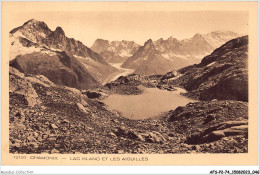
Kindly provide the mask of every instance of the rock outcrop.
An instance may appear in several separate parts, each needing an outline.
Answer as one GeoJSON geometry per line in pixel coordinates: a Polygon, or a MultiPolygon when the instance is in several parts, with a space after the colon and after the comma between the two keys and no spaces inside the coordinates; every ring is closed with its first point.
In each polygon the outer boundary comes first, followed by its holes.
{"type": "Polygon", "coordinates": [[[67,52],[59,52],[57,51],[52,54],[54,55],[45,54],[40,52],[27,54],[18,56],[10,62],[10,66],[20,70],[22,72],[35,75],[43,75],[45,76],[54,83],[60,85],[64,85],[80,89],[84,89],[95,88],[101,85],[95,80],[93,76],[89,73],[82,63],[73,57],[69,56],[67,52]]]}
{"type": "Polygon", "coordinates": [[[185,142],[190,145],[200,145],[200,149],[208,150],[209,145],[213,150],[209,152],[227,152],[232,150],[240,152],[247,149],[248,129],[248,107],[246,102],[230,101],[213,101],[209,102],[205,101],[203,102],[191,103],[186,105],[185,107],[179,107],[174,111],[169,112],[167,119],[175,129],[175,132],[179,133],[183,133],[186,137],[185,142]],[[224,144],[227,148],[222,148],[224,144]],[[230,141],[230,145],[226,145],[230,141]],[[221,147],[218,145],[222,145],[221,147]]]}
{"type": "Polygon", "coordinates": [[[122,76],[120,77],[116,80],[112,82],[105,85],[106,86],[104,87],[110,89],[108,90],[114,92],[114,93],[131,95],[132,94],[140,94],[144,91],[139,87],[141,85],[147,87],[156,87],[158,81],[152,79],[147,76],[142,76],[138,74],[133,74],[126,76],[122,76]]]}
{"type": "Polygon", "coordinates": [[[32,88],[32,83],[33,83],[40,80],[36,79],[37,78],[25,78],[24,74],[20,73],[20,72],[13,68],[10,68],[9,85],[9,91],[10,95],[16,96],[20,96],[20,99],[22,99],[24,103],[31,107],[41,103],[40,99],[39,99],[37,94],[33,87],[32,88]]]}
{"type": "Polygon", "coordinates": [[[248,101],[248,69],[247,65],[248,59],[248,36],[238,38],[234,39],[228,42],[217,49],[211,54],[203,58],[200,64],[194,65],[178,70],[178,72],[181,76],[179,78],[172,80],[167,83],[178,85],[184,87],[188,91],[189,91],[186,95],[196,99],[205,100],[214,100],[212,99],[226,100],[228,99],[233,100],[248,101]]]}

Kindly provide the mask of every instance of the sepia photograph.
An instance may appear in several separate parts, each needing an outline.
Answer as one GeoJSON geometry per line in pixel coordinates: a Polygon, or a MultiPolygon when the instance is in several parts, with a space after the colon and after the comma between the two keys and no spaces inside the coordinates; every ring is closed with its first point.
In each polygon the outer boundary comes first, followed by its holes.
{"type": "MultiPolygon", "coordinates": [[[[249,131],[252,125],[248,124],[251,117],[257,121],[258,115],[250,113],[249,86],[250,63],[257,62],[257,57],[249,56],[250,37],[259,38],[250,33],[249,10],[215,10],[191,9],[169,9],[157,8],[150,2],[145,2],[137,9],[138,3],[117,2],[119,8],[104,9],[106,2],[97,3],[96,8],[81,8],[75,9],[79,6],[76,2],[70,7],[74,10],[68,10],[68,5],[62,10],[35,9],[27,10],[31,7],[42,8],[35,3],[27,3],[25,10],[21,9],[12,12],[6,20],[8,24],[2,34],[8,36],[5,47],[8,56],[1,59],[8,75],[8,101],[4,101],[8,106],[6,118],[8,125],[8,155],[29,155],[32,162],[32,155],[61,155],[65,154],[86,155],[92,154],[99,155],[109,154],[118,155],[138,155],[139,157],[125,157],[126,161],[149,162],[147,155],[198,155],[212,154],[243,155],[249,153],[249,131]],[[150,4],[152,8],[140,10],[150,4]],[[101,3],[103,8],[99,8],[101,3]]],[[[12,7],[14,9],[19,7],[18,3],[6,3],[2,5],[6,11],[12,7]]],[[[257,142],[258,136],[254,136],[257,142]]]]}

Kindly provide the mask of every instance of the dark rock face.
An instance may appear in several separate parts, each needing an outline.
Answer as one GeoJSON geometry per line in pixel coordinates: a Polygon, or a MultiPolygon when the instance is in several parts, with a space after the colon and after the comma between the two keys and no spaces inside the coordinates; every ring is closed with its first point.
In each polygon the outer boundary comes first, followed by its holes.
{"type": "Polygon", "coordinates": [[[200,64],[191,66],[178,70],[179,73],[182,74],[180,77],[172,82],[179,85],[183,87],[190,92],[187,93],[188,96],[202,100],[211,100],[216,99],[223,100],[228,99],[233,100],[248,101],[248,70],[247,66],[248,56],[248,37],[244,36],[230,41],[214,51],[213,53],[203,59],[200,64]]]}
{"type": "Polygon", "coordinates": [[[177,76],[177,72],[176,71],[172,71],[170,72],[169,72],[162,76],[161,80],[163,80],[173,78],[177,76]]]}
{"type": "Polygon", "coordinates": [[[108,65],[107,64],[103,58],[98,54],[94,52],[82,43],[83,42],[77,41],[73,38],[67,38],[62,28],[61,27],[57,27],[56,30],[51,33],[41,42],[45,44],[45,45],[49,47],[66,51],[74,55],[82,57],[88,57],[100,63],[104,64],[108,65]]]}
{"type": "Polygon", "coordinates": [[[98,39],[93,43],[93,45],[91,47],[92,50],[98,53],[100,53],[104,51],[108,48],[109,44],[109,41],[108,40],[98,39]]]}
{"type": "Polygon", "coordinates": [[[101,94],[99,92],[93,91],[87,91],[83,94],[86,94],[88,98],[97,98],[101,97],[101,94]]]}
{"type": "Polygon", "coordinates": [[[71,57],[65,52],[55,52],[55,54],[51,56],[43,53],[36,53],[26,54],[18,57],[10,62],[10,66],[16,68],[22,72],[25,73],[37,75],[43,75],[49,78],[54,83],[59,85],[63,85],[80,89],[84,89],[93,88],[100,86],[100,85],[90,74],[81,63],[72,57],[71,57]]]}

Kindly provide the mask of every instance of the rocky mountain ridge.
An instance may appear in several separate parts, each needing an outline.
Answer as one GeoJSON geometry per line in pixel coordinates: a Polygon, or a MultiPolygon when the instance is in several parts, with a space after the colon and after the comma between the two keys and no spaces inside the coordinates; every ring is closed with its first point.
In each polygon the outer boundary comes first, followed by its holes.
{"type": "Polygon", "coordinates": [[[165,78],[164,82],[166,82],[169,84],[174,84],[183,87],[190,92],[186,94],[190,97],[202,100],[211,100],[215,99],[222,100],[229,99],[243,101],[248,101],[248,40],[248,36],[244,36],[229,41],[220,47],[215,50],[209,55],[203,58],[200,64],[196,64],[191,66],[186,67],[172,73],[172,76],[165,78]]]}
{"type": "Polygon", "coordinates": [[[107,62],[112,63],[123,63],[127,58],[131,56],[137,51],[140,46],[141,45],[139,45],[133,41],[128,41],[124,40],[120,41],[111,41],[101,39],[97,39],[94,43],[91,48],[94,52],[95,51],[101,55],[107,62]]]}
{"type": "Polygon", "coordinates": [[[188,64],[188,60],[184,59],[180,59],[176,57],[171,59],[165,59],[165,57],[163,57],[161,53],[156,47],[152,40],[148,40],[144,45],[140,47],[136,53],[131,57],[130,57],[123,63],[122,67],[125,68],[133,69],[135,70],[134,74],[135,73],[143,75],[158,75],[163,74],[175,68],[182,67],[188,64]],[[172,61],[175,59],[176,62],[172,61]]]}
{"type": "Polygon", "coordinates": [[[44,22],[35,20],[36,19],[31,19],[23,24],[22,26],[16,28],[11,31],[10,32],[11,37],[18,34],[18,38],[22,37],[31,41],[40,45],[46,46],[53,49],[57,49],[61,51],[65,51],[77,56],[85,58],[89,58],[104,64],[107,64],[103,59],[101,56],[94,52],[86,46],[81,42],[80,41],[76,41],[74,38],[70,38],[66,37],[65,33],[61,27],[58,27],[53,31],[52,32],[44,22]]]}
{"type": "Polygon", "coordinates": [[[107,63],[98,53],[94,52],[82,43],[72,38],[66,37],[65,33],[61,27],[57,27],[55,31],[51,31],[45,23],[33,19],[28,21],[21,26],[12,30],[10,33],[10,42],[11,40],[10,55],[11,65],[14,66],[21,71],[25,73],[36,74],[43,74],[56,83],[78,88],[84,88],[95,87],[103,82],[109,75],[118,71],[118,70],[107,63]],[[54,60],[47,62],[44,60],[49,60],[50,57],[55,57],[54,60]],[[65,78],[68,79],[68,83],[64,84],[65,78]],[[80,71],[86,72],[80,75],[80,71]],[[56,73],[58,77],[54,77],[56,73]],[[71,64],[72,62],[78,64],[71,64]],[[48,64],[49,66],[44,69],[48,64]],[[50,63],[55,65],[49,65],[50,63]],[[75,83],[76,80],[79,83],[75,83]]]}
{"type": "Polygon", "coordinates": [[[168,72],[173,69],[177,70],[181,68],[195,63],[199,63],[203,57],[211,53],[215,49],[231,39],[238,37],[239,35],[233,32],[227,31],[216,31],[206,34],[195,34],[191,39],[178,40],[175,38],[171,37],[165,40],[161,38],[161,39],[154,41],[150,39],[145,42],[144,46],[140,47],[138,51],[131,57],[126,60],[122,66],[122,67],[135,69],[135,73],[146,75],[164,74],[168,72]]]}

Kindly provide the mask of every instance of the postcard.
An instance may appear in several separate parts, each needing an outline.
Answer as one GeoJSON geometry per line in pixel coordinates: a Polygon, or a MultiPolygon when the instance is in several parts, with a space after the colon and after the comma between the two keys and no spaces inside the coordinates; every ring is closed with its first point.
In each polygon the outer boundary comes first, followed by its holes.
{"type": "Polygon", "coordinates": [[[2,134],[2,165],[256,165],[258,161],[258,46],[258,35],[257,2],[136,2],[2,2],[2,9],[2,134]]]}

